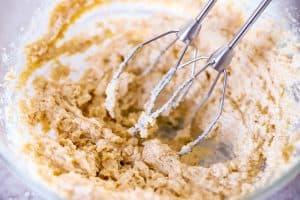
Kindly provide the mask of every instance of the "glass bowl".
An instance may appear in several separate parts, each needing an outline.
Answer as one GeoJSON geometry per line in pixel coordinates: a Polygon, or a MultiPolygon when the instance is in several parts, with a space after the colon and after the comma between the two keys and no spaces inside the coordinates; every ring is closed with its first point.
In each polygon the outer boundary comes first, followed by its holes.
{"type": "MultiPolygon", "coordinates": [[[[61,199],[58,195],[40,183],[39,178],[30,172],[30,165],[26,164],[22,157],[15,152],[10,140],[19,140],[11,133],[12,127],[6,123],[6,107],[11,100],[4,94],[5,88],[4,82],[6,73],[9,72],[12,66],[16,65],[16,57],[20,54],[20,49],[16,48],[22,44],[26,34],[40,34],[44,27],[42,27],[32,24],[32,20],[33,16],[42,16],[44,10],[54,5],[56,1],[37,0],[25,0],[21,1],[17,0],[0,0],[0,82],[2,87],[0,87],[0,154],[2,159],[13,172],[22,179],[24,183],[37,193],[47,199],[61,199]],[[30,33],[25,32],[31,23],[32,29],[30,33]]],[[[266,15],[273,17],[280,24],[296,32],[299,37],[300,29],[300,1],[296,0],[274,0],[270,8],[266,11],[266,15]]],[[[276,192],[300,173],[300,162],[298,162],[278,179],[259,189],[256,192],[247,198],[251,199],[263,199],[276,192]]],[[[241,1],[237,0],[236,3],[241,5],[246,10],[253,10],[248,8],[257,5],[258,0],[252,1],[241,1]]],[[[116,14],[128,13],[129,7],[118,7],[110,9],[110,14],[116,14]]],[[[151,12],[151,8],[140,10],[138,7],[135,9],[130,8],[130,13],[141,14],[151,12]]],[[[47,24],[47,19],[45,16],[45,27],[47,24]]]]}

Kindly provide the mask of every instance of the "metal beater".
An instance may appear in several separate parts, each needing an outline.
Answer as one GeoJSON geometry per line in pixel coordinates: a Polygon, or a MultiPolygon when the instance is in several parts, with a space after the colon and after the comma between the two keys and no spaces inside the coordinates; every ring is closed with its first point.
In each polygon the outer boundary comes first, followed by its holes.
{"type": "MultiPolygon", "coordinates": [[[[161,52],[150,66],[146,68],[142,75],[147,75],[151,70],[159,61],[166,51],[172,47],[177,41],[183,42],[184,46],[176,63],[164,76],[151,93],[150,100],[146,107],[145,113],[141,115],[135,126],[128,131],[134,136],[138,133],[142,137],[146,137],[147,128],[151,125],[156,118],[169,109],[175,109],[182,101],[187,94],[193,83],[196,78],[207,69],[211,67],[216,70],[218,74],[212,83],[208,91],[197,107],[195,114],[205,104],[212,94],[218,82],[222,76],[224,77],[222,90],[222,94],[217,114],[216,115],[205,130],[193,141],[181,148],[179,155],[183,155],[192,151],[193,147],[200,143],[211,131],[221,116],[224,105],[225,94],[227,85],[227,67],[231,62],[234,55],[234,49],[243,37],[268,6],[272,0],[262,0],[259,5],[244,25],[229,43],[216,50],[216,51],[209,56],[198,56],[198,49],[196,48],[195,41],[200,32],[203,21],[218,0],[209,0],[196,18],[179,30],[174,30],[163,33],[155,37],[136,46],[120,66],[114,74],[112,79],[108,86],[106,91],[107,97],[107,101],[115,98],[111,95],[118,89],[116,83],[124,69],[139,50],[145,46],[159,39],[172,34],[176,34],[176,38],[169,43],[161,52]],[[179,85],[168,101],[159,108],[155,110],[153,110],[158,97],[168,84],[177,71],[190,65],[193,64],[190,78],[179,85]],[[182,65],[182,61],[189,47],[194,47],[193,59],[182,65]],[[206,63],[200,70],[196,71],[196,63],[201,60],[206,60],[206,63]]],[[[114,117],[114,113],[110,113],[111,117],[114,117]]]]}

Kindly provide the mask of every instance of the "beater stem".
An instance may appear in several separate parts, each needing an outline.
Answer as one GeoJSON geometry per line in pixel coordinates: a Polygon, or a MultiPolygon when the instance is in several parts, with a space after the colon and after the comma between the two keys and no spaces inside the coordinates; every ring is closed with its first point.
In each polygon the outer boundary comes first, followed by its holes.
{"type": "Polygon", "coordinates": [[[209,12],[214,6],[217,1],[218,0],[210,0],[201,11],[197,17],[196,16],[196,21],[199,22],[203,21],[203,19],[207,16],[209,12]]]}
{"type": "Polygon", "coordinates": [[[230,48],[228,49],[233,49],[243,37],[248,31],[250,28],[256,21],[261,15],[271,2],[273,0],[262,0],[258,7],[256,9],[244,25],[231,41],[228,46],[230,48]]]}

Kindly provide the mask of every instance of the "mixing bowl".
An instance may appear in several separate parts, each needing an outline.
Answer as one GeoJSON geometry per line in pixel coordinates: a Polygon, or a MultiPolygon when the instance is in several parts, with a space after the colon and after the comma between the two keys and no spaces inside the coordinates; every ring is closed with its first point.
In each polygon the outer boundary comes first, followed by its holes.
{"type": "MultiPolygon", "coordinates": [[[[24,42],[24,38],[28,39],[40,34],[45,30],[47,23],[47,16],[42,17],[38,17],[40,23],[31,23],[33,16],[43,16],[44,10],[48,10],[57,1],[31,0],[25,0],[21,1],[15,0],[0,0],[0,82],[3,83],[5,79],[5,74],[9,71],[11,66],[15,66],[17,58],[20,52],[19,46],[24,42]],[[30,24],[30,33],[28,30],[30,24]]],[[[51,191],[44,185],[40,184],[39,178],[34,175],[30,165],[23,160],[21,156],[17,154],[11,142],[13,140],[15,141],[19,139],[12,133],[13,125],[6,123],[7,116],[5,107],[10,103],[10,97],[4,94],[5,89],[1,86],[0,91],[0,153],[1,157],[11,170],[12,170],[31,188],[45,198],[50,199],[59,199],[60,197],[51,191]]],[[[271,6],[266,12],[265,16],[269,16],[275,19],[279,24],[288,28],[293,31],[299,36],[300,30],[300,0],[274,0],[271,6]]],[[[264,187],[259,189],[248,198],[251,199],[263,199],[281,188],[300,172],[300,162],[295,164],[288,172],[264,187]]],[[[148,7],[143,7],[135,6],[131,7],[118,5],[120,6],[112,6],[108,15],[119,14],[126,14],[130,13],[136,15],[154,12],[154,8],[148,7]]],[[[235,1],[244,8],[246,13],[249,7],[253,8],[259,2],[257,0],[253,1],[235,1]]],[[[294,131],[300,132],[300,128],[294,131]]],[[[168,9],[164,7],[160,9],[168,9]]]]}

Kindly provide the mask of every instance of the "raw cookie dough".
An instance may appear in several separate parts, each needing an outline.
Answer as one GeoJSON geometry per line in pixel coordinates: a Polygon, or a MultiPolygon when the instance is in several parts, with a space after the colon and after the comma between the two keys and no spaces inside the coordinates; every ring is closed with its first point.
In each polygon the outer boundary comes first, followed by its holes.
{"type": "MultiPolygon", "coordinates": [[[[252,29],[237,48],[236,54],[229,69],[229,79],[224,112],[219,122],[207,139],[189,155],[181,158],[176,154],[178,150],[202,131],[216,112],[216,104],[221,96],[218,88],[211,100],[198,114],[190,129],[183,129],[182,122],[203,96],[216,73],[210,70],[196,82],[186,98],[177,109],[155,120],[151,137],[145,140],[134,138],[128,133],[128,129],[134,125],[143,111],[151,91],[178,56],[181,46],[177,44],[145,78],[138,75],[149,65],[158,52],[169,39],[164,39],[141,52],[122,74],[120,85],[115,101],[115,120],[110,116],[105,106],[105,89],[113,73],[135,45],[158,33],[180,26],[187,19],[158,12],[149,18],[132,18],[124,16],[100,20],[92,26],[95,30],[64,37],[65,33],[81,15],[102,2],[94,0],[63,0],[52,13],[48,32],[40,39],[26,47],[27,65],[20,76],[19,85],[28,96],[19,102],[24,120],[30,129],[32,138],[24,147],[24,153],[38,166],[39,174],[47,185],[68,199],[240,199],[280,176],[285,169],[290,165],[296,142],[299,138],[299,132],[291,134],[286,133],[292,123],[290,102],[286,89],[291,79],[299,73],[293,66],[294,61],[278,48],[280,30],[270,31],[273,25],[268,23],[262,28],[252,29]],[[33,96],[25,88],[26,84],[34,86],[33,96]],[[50,69],[47,76],[40,73],[41,67],[50,69]],[[83,63],[80,67],[74,67],[78,62],[83,63]],[[71,62],[72,58],[77,58],[76,62],[71,62]]],[[[216,6],[203,25],[198,44],[202,54],[206,55],[227,42],[243,23],[241,11],[234,7],[230,1],[224,1],[216,6]]],[[[195,14],[205,4],[201,1],[181,1],[168,1],[171,7],[181,6],[195,14]]],[[[185,80],[190,75],[190,68],[176,75],[173,81],[173,86],[185,80]]],[[[168,87],[158,102],[166,100],[174,87],[168,87]]],[[[188,52],[187,61],[193,52],[188,52]]]]}

